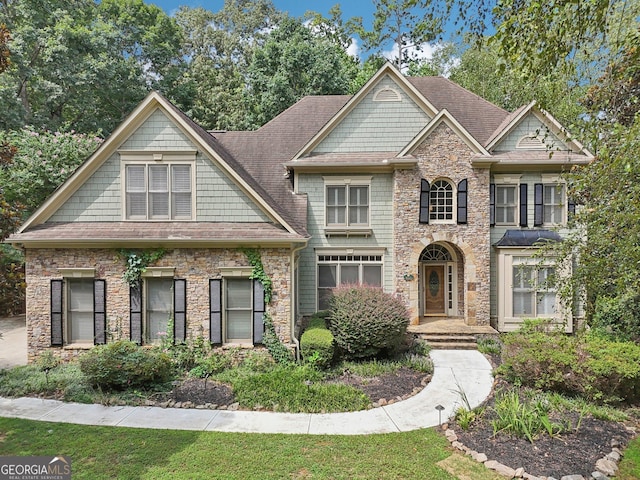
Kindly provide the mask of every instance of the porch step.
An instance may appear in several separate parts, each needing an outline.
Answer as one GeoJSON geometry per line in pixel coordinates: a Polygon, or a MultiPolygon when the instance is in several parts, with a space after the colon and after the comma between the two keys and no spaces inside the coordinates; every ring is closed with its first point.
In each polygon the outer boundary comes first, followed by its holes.
{"type": "Polygon", "coordinates": [[[433,349],[437,349],[472,350],[477,349],[477,344],[476,337],[472,335],[447,333],[431,333],[427,334],[421,334],[417,336],[426,341],[433,349]]]}

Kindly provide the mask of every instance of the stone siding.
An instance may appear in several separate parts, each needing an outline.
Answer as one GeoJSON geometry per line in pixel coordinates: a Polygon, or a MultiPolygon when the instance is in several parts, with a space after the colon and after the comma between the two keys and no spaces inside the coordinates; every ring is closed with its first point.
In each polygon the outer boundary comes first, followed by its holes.
{"type": "Polygon", "coordinates": [[[412,153],[419,159],[416,169],[395,171],[394,200],[394,243],[395,291],[406,303],[410,312],[412,325],[419,323],[421,294],[419,290],[420,279],[419,259],[422,252],[429,244],[437,242],[451,246],[456,255],[458,269],[455,275],[458,280],[458,311],[450,312],[450,316],[460,316],[470,325],[489,325],[490,299],[490,273],[489,170],[472,168],[470,161],[472,152],[453,130],[443,123],[412,153]],[[420,188],[421,179],[426,179],[431,184],[440,177],[449,180],[456,186],[461,180],[468,179],[467,224],[447,223],[419,224],[420,188]],[[405,280],[405,275],[414,275],[412,280],[405,280]]]}
{"type": "MultiPolygon", "coordinates": [[[[27,249],[26,254],[26,310],[28,346],[28,359],[30,363],[51,344],[50,293],[50,280],[63,278],[59,268],[95,268],[95,279],[106,279],[107,297],[107,321],[108,339],[129,338],[130,332],[129,307],[129,286],[123,281],[124,262],[114,249],[27,249]]],[[[221,278],[221,267],[250,267],[245,254],[235,249],[171,249],[152,267],[175,267],[174,279],[186,279],[187,293],[187,339],[202,336],[209,339],[209,279],[221,278]]],[[[290,281],[291,275],[289,266],[290,254],[289,249],[260,249],[262,260],[266,274],[273,280],[273,298],[267,309],[272,318],[277,334],[284,343],[291,343],[290,321],[291,303],[290,281]]],[[[67,358],[78,355],[82,350],[59,347],[51,348],[57,356],[67,358]]]]}

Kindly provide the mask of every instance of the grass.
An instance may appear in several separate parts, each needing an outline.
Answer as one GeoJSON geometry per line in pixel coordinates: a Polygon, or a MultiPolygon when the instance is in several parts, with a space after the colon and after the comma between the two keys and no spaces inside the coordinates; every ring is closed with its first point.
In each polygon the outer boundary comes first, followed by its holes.
{"type": "Polygon", "coordinates": [[[640,436],[632,441],[630,443],[624,452],[624,456],[619,465],[620,470],[615,478],[618,480],[636,480],[640,478],[640,436]]]}
{"type": "Polygon", "coordinates": [[[357,436],[276,435],[157,430],[86,426],[0,418],[0,455],[68,455],[72,459],[73,479],[226,479],[381,479],[426,478],[433,480],[455,480],[459,478],[437,464],[451,455],[446,439],[432,429],[392,434],[357,436]]]}

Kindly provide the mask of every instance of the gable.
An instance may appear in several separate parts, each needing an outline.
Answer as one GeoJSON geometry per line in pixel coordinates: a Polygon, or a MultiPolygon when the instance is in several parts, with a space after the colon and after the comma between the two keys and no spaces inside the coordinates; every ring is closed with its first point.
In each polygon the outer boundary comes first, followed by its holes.
{"type": "Polygon", "coordinates": [[[505,135],[491,150],[495,152],[518,151],[543,151],[570,150],[569,146],[549,129],[542,120],[530,111],[526,116],[505,135]]]}
{"type": "Polygon", "coordinates": [[[379,81],[367,94],[315,148],[311,154],[332,153],[375,152],[397,152],[407,145],[424,126],[429,122],[430,118],[420,106],[408,95],[404,89],[387,74],[382,77],[379,81]]]}
{"type": "Polygon", "coordinates": [[[47,221],[47,223],[57,222],[98,221],[102,222],[123,220],[124,196],[121,179],[123,170],[122,152],[133,152],[148,151],[150,155],[161,152],[181,152],[194,158],[195,162],[196,221],[223,222],[267,222],[272,221],[251,198],[209,158],[198,150],[197,146],[159,107],[143,122],[61,206],[47,221]]]}

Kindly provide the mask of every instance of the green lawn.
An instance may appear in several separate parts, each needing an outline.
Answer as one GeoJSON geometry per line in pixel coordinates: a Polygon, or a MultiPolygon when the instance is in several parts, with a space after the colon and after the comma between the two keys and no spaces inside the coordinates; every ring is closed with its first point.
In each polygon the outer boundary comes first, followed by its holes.
{"type": "Polygon", "coordinates": [[[360,436],[279,435],[176,431],[86,426],[0,418],[0,455],[65,455],[72,459],[73,479],[177,479],[408,479],[457,480],[435,464],[451,455],[447,440],[432,429],[420,430],[406,433],[360,436]]]}

